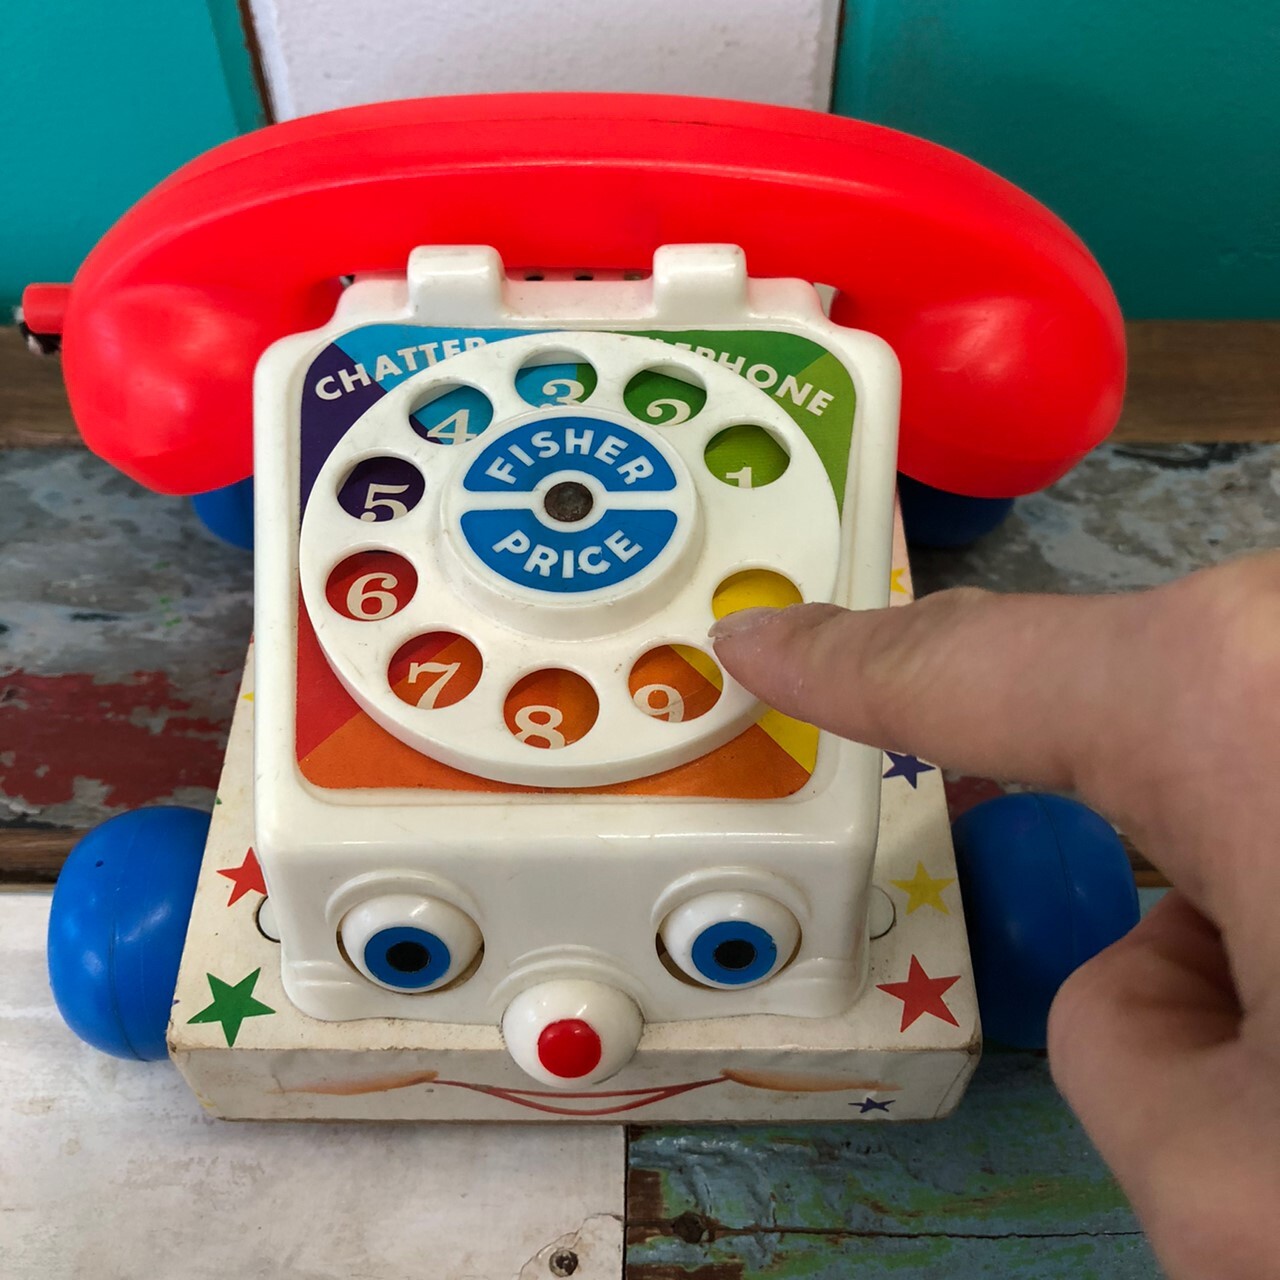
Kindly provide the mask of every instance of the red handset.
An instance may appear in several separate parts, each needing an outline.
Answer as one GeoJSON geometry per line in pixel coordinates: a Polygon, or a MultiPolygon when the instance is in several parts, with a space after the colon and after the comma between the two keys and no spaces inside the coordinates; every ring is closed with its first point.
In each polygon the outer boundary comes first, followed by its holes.
{"type": "Polygon", "coordinates": [[[251,382],[260,352],[279,336],[317,326],[331,315],[343,275],[403,269],[409,250],[420,244],[491,244],[510,266],[644,268],[662,243],[727,242],[743,246],[752,276],[793,276],[838,287],[833,319],[880,335],[894,347],[903,369],[900,470],[934,487],[978,497],[1010,497],[1049,485],[1108,434],[1118,417],[1124,384],[1124,335],[1117,303],[1098,265],[1066,226],[1033,199],[987,170],[941,147],[877,126],[806,111],[715,100],[644,95],[556,94],[427,99],[358,107],[283,123],[222,145],[180,169],[124,215],[87,258],[71,286],[32,285],[24,298],[25,320],[35,332],[62,332],[66,380],[75,417],[90,448],[136,479],[163,492],[200,492],[235,482],[252,470],[251,382]]]}

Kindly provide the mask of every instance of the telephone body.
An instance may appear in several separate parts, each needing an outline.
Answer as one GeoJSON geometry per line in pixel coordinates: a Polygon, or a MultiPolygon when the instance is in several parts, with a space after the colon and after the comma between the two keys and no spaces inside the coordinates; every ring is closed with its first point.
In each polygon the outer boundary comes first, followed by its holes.
{"type": "Polygon", "coordinates": [[[717,666],[705,634],[717,614],[800,598],[867,608],[888,604],[898,393],[898,364],[882,339],[830,324],[810,284],[749,280],[742,250],[728,246],[666,246],[642,279],[531,281],[509,277],[492,248],[417,248],[403,278],[356,279],[326,328],[279,341],[260,360],[256,379],[257,539],[256,848],[271,888],[289,997],[317,1018],[405,1017],[464,1023],[502,1020],[510,1050],[540,1080],[583,1083],[539,1065],[537,1039],[570,1014],[606,1031],[596,1078],[610,1074],[633,1053],[642,1023],[764,1011],[824,1017],[849,1007],[865,979],[867,901],[877,828],[881,755],[767,712],[717,666]]]}
{"type": "MultiPolygon", "coordinates": [[[[251,839],[265,877],[261,932],[280,941],[282,991],[303,1016],[391,1051],[377,1028],[442,1026],[442,1051],[499,1027],[506,1060],[549,1092],[589,1089],[625,1070],[650,1027],[658,1063],[683,1063],[679,1025],[710,1044],[722,1019],[747,1019],[757,1065],[809,1033],[816,1062],[859,1046],[859,1080],[937,1048],[951,1066],[903,1069],[919,1095],[894,1115],[933,1115],[952,1106],[972,1068],[979,1029],[960,917],[937,896],[955,870],[944,833],[935,872],[893,884],[931,884],[937,921],[921,916],[889,982],[869,982],[870,946],[894,926],[894,908],[875,877],[884,757],[765,709],[719,668],[706,636],[713,619],[746,607],[821,600],[861,610],[889,604],[896,468],[955,494],[1004,498],[1049,484],[1111,429],[1123,390],[1123,336],[1113,296],[1086,250],[1051,214],[993,175],[933,145],[853,121],[745,104],[627,95],[513,95],[386,104],[277,125],[193,161],[130,212],[89,257],[73,286],[31,286],[24,301],[33,331],[63,334],[68,387],[82,432],[102,455],[156,489],[193,493],[255,474],[256,576],[252,771],[251,839]],[[812,281],[835,285],[830,320],[812,281]]],[[[202,987],[206,937],[199,895],[175,1011],[202,987]]],[[[799,1085],[768,1070],[761,1087],[799,1098],[855,1084],[799,1085]]],[[[228,1114],[274,1115],[267,1087],[228,1114]]],[[[895,817],[907,859],[918,818],[895,817]]]]}

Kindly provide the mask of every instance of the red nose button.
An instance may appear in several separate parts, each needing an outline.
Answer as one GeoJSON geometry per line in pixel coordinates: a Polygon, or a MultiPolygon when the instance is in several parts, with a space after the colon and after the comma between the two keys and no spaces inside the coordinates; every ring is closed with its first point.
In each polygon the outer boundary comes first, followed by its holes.
{"type": "Polygon", "coordinates": [[[548,1024],[539,1035],[537,1043],[538,1058],[544,1069],[557,1077],[573,1079],[588,1075],[599,1065],[602,1055],[602,1045],[598,1033],[587,1023],[579,1019],[563,1019],[548,1024]]]}

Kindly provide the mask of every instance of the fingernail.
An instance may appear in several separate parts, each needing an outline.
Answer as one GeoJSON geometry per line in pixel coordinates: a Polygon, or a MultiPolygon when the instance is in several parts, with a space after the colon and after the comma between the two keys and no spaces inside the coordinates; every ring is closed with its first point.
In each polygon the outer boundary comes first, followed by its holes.
{"type": "Polygon", "coordinates": [[[751,607],[728,614],[714,623],[709,630],[708,635],[714,641],[738,636],[755,628],[779,612],[775,607],[751,607]]]}

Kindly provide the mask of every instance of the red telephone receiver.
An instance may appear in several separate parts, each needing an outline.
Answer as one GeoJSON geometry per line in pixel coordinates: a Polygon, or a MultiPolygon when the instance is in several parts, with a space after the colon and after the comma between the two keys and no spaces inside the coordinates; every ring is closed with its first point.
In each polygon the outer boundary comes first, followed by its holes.
{"type": "Polygon", "coordinates": [[[646,95],[567,94],[482,96],[406,101],[343,110],[280,124],[225,144],[184,166],[130,210],[90,253],[71,286],[32,285],[24,297],[25,322],[36,333],[63,333],[65,375],[76,419],[89,447],[136,479],[163,492],[200,492],[233,483],[252,471],[251,382],[257,357],[277,337],[319,325],[331,315],[343,275],[401,269],[418,244],[491,244],[508,264],[635,269],[663,243],[730,242],[743,246],[753,276],[792,276],[838,286],[833,319],[883,336],[895,350],[903,370],[900,470],[934,487],[978,497],[1011,497],[1049,485],[1110,432],[1119,413],[1124,381],[1124,336],[1118,305],[1097,263],[1065,225],[1030,197],[983,168],[938,146],[877,126],[811,112],[723,101],[646,95]]]}

